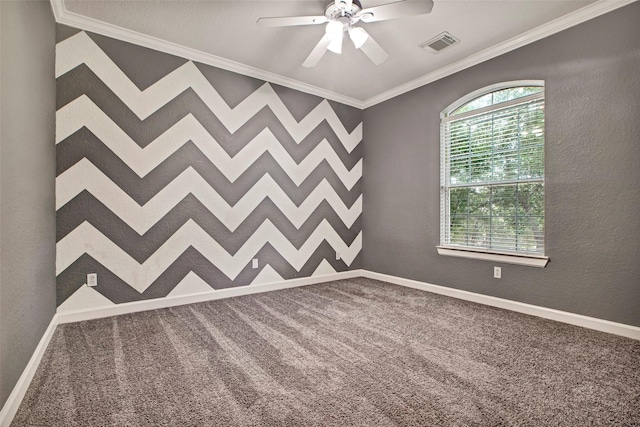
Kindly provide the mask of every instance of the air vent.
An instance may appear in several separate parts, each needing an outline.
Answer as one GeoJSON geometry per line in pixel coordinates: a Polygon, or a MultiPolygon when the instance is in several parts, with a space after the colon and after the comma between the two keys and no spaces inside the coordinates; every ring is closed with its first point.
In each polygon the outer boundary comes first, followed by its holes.
{"type": "Polygon", "coordinates": [[[433,53],[438,53],[443,50],[451,46],[460,42],[460,40],[456,38],[447,32],[443,32],[434,38],[423,43],[419,46],[422,48],[433,53]]]}

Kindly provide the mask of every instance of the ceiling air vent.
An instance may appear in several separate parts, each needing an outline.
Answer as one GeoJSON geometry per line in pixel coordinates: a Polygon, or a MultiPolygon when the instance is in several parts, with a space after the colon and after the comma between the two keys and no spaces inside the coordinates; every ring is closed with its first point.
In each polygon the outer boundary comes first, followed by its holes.
{"type": "Polygon", "coordinates": [[[433,53],[437,53],[451,46],[460,42],[460,40],[456,38],[447,32],[443,32],[437,36],[421,44],[420,47],[428,51],[433,51],[433,53]]]}

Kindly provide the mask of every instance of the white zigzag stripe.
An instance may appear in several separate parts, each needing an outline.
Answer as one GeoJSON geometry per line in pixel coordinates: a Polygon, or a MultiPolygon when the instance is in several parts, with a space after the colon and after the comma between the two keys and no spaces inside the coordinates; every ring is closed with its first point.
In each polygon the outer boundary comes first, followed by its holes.
{"type": "Polygon", "coordinates": [[[313,276],[332,274],[336,274],[336,271],[330,263],[325,259],[323,259],[318,266],[314,271],[312,275],[313,276]]]}
{"type": "Polygon", "coordinates": [[[348,189],[352,188],[362,176],[362,159],[349,171],[327,141],[323,140],[300,164],[296,163],[267,127],[232,158],[226,152],[193,115],[188,114],[143,149],[84,94],[57,111],[56,144],[60,142],[83,127],[87,128],[131,168],[138,176],[143,177],[160,164],[187,142],[191,140],[216,166],[232,183],[252,165],[267,150],[274,158],[296,185],[300,185],[325,158],[337,175],[348,189]]]}
{"type": "Polygon", "coordinates": [[[230,254],[193,221],[189,220],[152,255],[143,264],[139,263],[86,221],[57,243],[56,276],[61,273],[83,254],[88,254],[139,292],[143,292],[186,250],[191,246],[197,250],[232,280],[241,272],[264,245],[268,243],[299,272],[321,243],[325,240],[339,253],[346,264],[350,265],[361,250],[362,242],[362,232],[358,235],[351,245],[347,245],[326,220],[322,221],[299,250],[268,220],[264,221],[258,229],[234,255],[230,254]]]}
{"type": "Polygon", "coordinates": [[[56,78],[84,63],[141,119],[146,118],[187,89],[192,88],[195,92],[232,134],[267,105],[278,118],[298,144],[325,119],[350,153],[362,139],[362,122],[349,134],[327,100],[323,100],[304,118],[298,123],[270,85],[266,83],[231,110],[228,105],[192,62],[186,63],[146,89],[142,92],[89,37],[86,33],[81,32],[57,44],[56,49],[56,78]]]}
{"type": "Polygon", "coordinates": [[[114,213],[141,235],[145,233],[186,196],[191,193],[230,230],[234,231],[258,206],[268,196],[297,229],[301,227],[323,200],[327,201],[349,229],[362,212],[362,194],[349,209],[326,179],[322,180],[298,208],[269,174],[265,174],[234,206],[230,206],[191,166],[186,169],[145,204],[141,206],[86,158],[84,158],[56,178],[56,211],[84,190],[88,191],[114,213]]]}
{"type": "Polygon", "coordinates": [[[267,264],[258,274],[250,284],[253,285],[264,284],[268,283],[281,282],[285,280],[281,275],[274,270],[271,266],[267,264]]]}

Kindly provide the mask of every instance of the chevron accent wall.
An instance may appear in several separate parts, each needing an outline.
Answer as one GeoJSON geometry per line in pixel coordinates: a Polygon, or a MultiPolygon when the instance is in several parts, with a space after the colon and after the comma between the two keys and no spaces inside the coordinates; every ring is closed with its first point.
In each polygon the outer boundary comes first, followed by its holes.
{"type": "Polygon", "coordinates": [[[116,40],[59,26],[56,53],[57,105],[56,120],[57,173],[56,182],[57,244],[56,264],[58,312],[96,308],[135,301],[208,292],[219,289],[329,273],[359,268],[362,239],[362,112],[354,108],[116,40]],[[85,286],[87,273],[98,273],[98,286],[85,286]],[[258,268],[252,268],[252,259],[258,259],[258,268]]]}

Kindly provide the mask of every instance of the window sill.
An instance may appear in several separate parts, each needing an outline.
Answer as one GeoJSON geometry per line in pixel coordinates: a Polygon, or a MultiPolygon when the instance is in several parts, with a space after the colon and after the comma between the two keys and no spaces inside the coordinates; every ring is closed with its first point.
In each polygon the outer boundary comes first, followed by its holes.
{"type": "Polygon", "coordinates": [[[459,248],[436,246],[439,255],[448,256],[467,258],[511,264],[522,265],[526,266],[543,268],[547,265],[549,258],[545,256],[527,255],[522,255],[483,251],[464,248],[459,248]]]}

